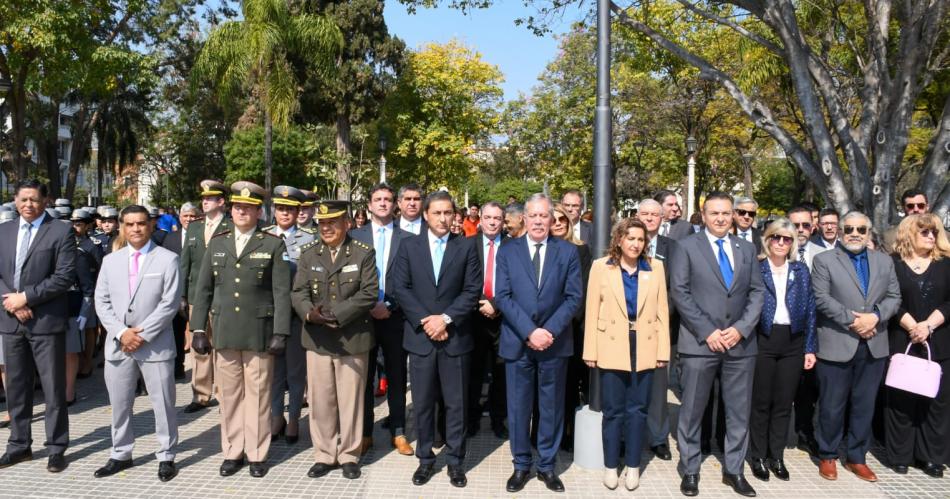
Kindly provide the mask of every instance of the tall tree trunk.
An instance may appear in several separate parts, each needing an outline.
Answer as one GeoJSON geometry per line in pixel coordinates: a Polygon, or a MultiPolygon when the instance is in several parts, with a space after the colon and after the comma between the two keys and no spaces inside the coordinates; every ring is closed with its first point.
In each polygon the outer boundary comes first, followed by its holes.
{"type": "Polygon", "coordinates": [[[747,163],[744,163],[744,184],[745,196],[749,198],[753,198],[753,194],[752,173],[751,164],[747,163]]]}
{"type": "MultiPolygon", "coordinates": [[[[88,151],[91,144],[91,124],[87,124],[87,117],[89,113],[89,107],[86,103],[82,103],[73,115],[71,130],[71,140],[66,187],[66,197],[72,199],[75,192],[79,168],[88,158],[88,151]]],[[[97,110],[93,116],[93,120],[100,114],[97,110]]]]}
{"type": "Polygon", "coordinates": [[[271,192],[272,180],[272,168],[273,164],[272,151],[272,140],[273,126],[271,117],[269,112],[265,106],[264,115],[264,138],[265,142],[264,147],[265,184],[265,190],[269,193],[271,192]]]}
{"type": "Polygon", "coordinates": [[[95,200],[96,206],[101,205],[103,197],[102,193],[103,191],[104,175],[107,165],[107,155],[104,142],[100,142],[96,157],[96,181],[95,200]]]}
{"type": "Polygon", "coordinates": [[[345,200],[350,200],[350,189],[351,171],[350,164],[351,160],[350,147],[350,138],[351,126],[348,115],[341,113],[337,115],[336,130],[336,150],[338,159],[337,170],[337,193],[338,199],[345,200]]]}
{"type": "Polygon", "coordinates": [[[59,101],[53,100],[49,103],[43,130],[43,138],[39,144],[40,154],[49,180],[48,182],[49,196],[54,199],[61,197],[61,174],[59,166],[59,148],[58,133],[60,110],[59,101]]]}

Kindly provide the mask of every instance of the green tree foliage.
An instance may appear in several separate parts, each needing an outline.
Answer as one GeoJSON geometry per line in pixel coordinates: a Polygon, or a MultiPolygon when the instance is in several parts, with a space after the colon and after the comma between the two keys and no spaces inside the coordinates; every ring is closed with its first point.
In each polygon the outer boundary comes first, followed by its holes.
{"type": "MultiPolygon", "coordinates": [[[[280,184],[309,188],[315,181],[307,174],[308,167],[316,158],[316,146],[313,136],[299,127],[290,126],[286,128],[277,128],[274,132],[272,145],[273,161],[273,174],[280,184]]],[[[266,172],[264,161],[264,126],[255,126],[248,129],[235,131],[231,139],[224,147],[224,151],[227,169],[224,179],[227,184],[241,180],[251,181],[263,185],[266,172]]]]}
{"type": "Polygon", "coordinates": [[[457,190],[472,173],[480,155],[485,155],[486,144],[497,128],[498,116],[496,109],[501,100],[503,75],[496,67],[483,61],[480,54],[455,41],[444,44],[428,44],[418,51],[409,53],[406,67],[385,104],[382,119],[390,133],[389,171],[395,184],[416,181],[427,191],[444,186],[457,190]]]}

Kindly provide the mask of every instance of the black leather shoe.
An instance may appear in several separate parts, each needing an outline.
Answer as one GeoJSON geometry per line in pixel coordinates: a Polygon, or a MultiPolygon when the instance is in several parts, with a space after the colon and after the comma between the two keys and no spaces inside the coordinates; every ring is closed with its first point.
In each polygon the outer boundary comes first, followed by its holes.
{"type": "Polygon", "coordinates": [[[711,445],[708,441],[703,441],[705,442],[701,442],[701,455],[706,456],[712,454],[711,445]]]}
{"type": "Polygon", "coordinates": [[[249,465],[249,472],[250,476],[256,478],[260,478],[264,477],[268,473],[269,469],[268,465],[264,462],[251,462],[249,465]]]}
{"type": "Polygon", "coordinates": [[[506,486],[506,490],[511,493],[519,492],[523,489],[529,478],[530,474],[528,470],[515,470],[508,480],[506,486]]]}
{"type": "Polygon", "coordinates": [[[431,478],[434,473],[433,464],[420,464],[414,473],[412,477],[412,484],[419,486],[426,484],[431,478]]]}
{"type": "Polygon", "coordinates": [[[242,468],[244,464],[244,459],[231,460],[233,459],[225,459],[220,468],[220,475],[226,477],[231,476],[238,472],[242,468]]]}
{"type": "Polygon", "coordinates": [[[905,475],[908,473],[909,467],[906,465],[896,465],[892,466],[893,471],[898,474],[905,475]]]}
{"type": "Polygon", "coordinates": [[[97,478],[102,478],[110,476],[120,472],[133,466],[133,459],[125,460],[121,460],[109,459],[105,466],[101,467],[94,472],[94,476],[97,478]]]}
{"type": "Polygon", "coordinates": [[[0,456],[0,469],[8,467],[22,462],[31,461],[32,459],[32,454],[31,449],[26,449],[19,452],[7,452],[0,456]]]}
{"type": "Polygon", "coordinates": [[[311,478],[319,478],[328,474],[335,466],[323,463],[315,463],[308,471],[307,476],[311,478]]]}
{"type": "Polygon", "coordinates": [[[361,475],[361,471],[360,467],[358,463],[343,463],[342,466],[342,471],[343,477],[352,480],[359,478],[361,475]]]}
{"type": "Polygon", "coordinates": [[[798,443],[796,447],[800,450],[808,453],[813,456],[818,456],[818,447],[817,442],[814,436],[799,432],[797,436],[798,443]]]}
{"type": "Polygon", "coordinates": [[[753,476],[760,480],[765,481],[769,481],[770,477],[770,474],[766,464],[766,460],[758,458],[753,458],[749,460],[749,463],[753,476]]]}
{"type": "Polygon", "coordinates": [[[777,478],[784,481],[788,481],[790,477],[789,473],[782,459],[773,459],[769,461],[769,468],[776,477],[777,478]]]}
{"type": "Polygon", "coordinates": [[[467,479],[464,470],[461,466],[449,466],[447,473],[450,479],[450,482],[454,487],[463,488],[467,485],[467,479]]]}
{"type": "Polygon", "coordinates": [[[177,476],[178,472],[176,467],[173,461],[163,461],[159,463],[158,478],[163,482],[167,482],[171,480],[177,476]]]}
{"type": "Polygon", "coordinates": [[[3,419],[5,420],[0,420],[0,429],[8,428],[10,425],[10,420],[3,419]]]}
{"type": "Polygon", "coordinates": [[[63,453],[55,453],[49,455],[48,459],[47,470],[52,473],[58,473],[64,471],[67,467],[67,463],[63,453]]]}
{"type": "Polygon", "coordinates": [[[184,408],[184,413],[190,414],[205,410],[211,405],[209,404],[203,404],[196,402],[192,402],[184,408]]]}
{"type": "Polygon", "coordinates": [[[943,478],[943,464],[927,463],[922,463],[921,468],[924,473],[934,478],[943,478]]]}
{"type": "Polygon", "coordinates": [[[742,474],[732,475],[734,474],[723,474],[722,482],[732,488],[737,493],[746,497],[756,497],[756,492],[746,480],[742,474]]]}
{"type": "Polygon", "coordinates": [[[554,472],[552,471],[543,472],[539,471],[538,474],[538,479],[543,482],[548,489],[554,492],[564,492],[564,485],[554,472]]]}
{"type": "Polygon", "coordinates": [[[687,474],[682,477],[680,489],[682,494],[690,497],[699,495],[699,490],[698,486],[699,480],[699,474],[687,474]]]}
{"type": "Polygon", "coordinates": [[[663,460],[668,461],[672,459],[672,455],[669,448],[667,444],[662,444],[655,446],[651,447],[651,450],[657,458],[663,460]]]}
{"type": "Polygon", "coordinates": [[[496,437],[503,440],[509,440],[509,433],[503,422],[492,423],[492,431],[495,436],[496,437]]]}

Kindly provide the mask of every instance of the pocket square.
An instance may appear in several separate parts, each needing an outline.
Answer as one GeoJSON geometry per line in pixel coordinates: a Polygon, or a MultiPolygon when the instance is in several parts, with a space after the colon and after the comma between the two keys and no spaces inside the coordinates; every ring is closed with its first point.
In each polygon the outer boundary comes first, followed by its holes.
{"type": "Polygon", "coordinates": [[[150,278],[157,277],[161,277],[162,274],[160,273],[151,273],[147,274],[144,274],[143,278],[150,278]]]}

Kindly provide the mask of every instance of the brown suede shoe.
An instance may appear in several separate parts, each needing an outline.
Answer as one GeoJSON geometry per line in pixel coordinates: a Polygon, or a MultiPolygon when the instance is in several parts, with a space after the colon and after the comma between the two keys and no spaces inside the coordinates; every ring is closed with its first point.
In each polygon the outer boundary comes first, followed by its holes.
{"type": "Polygon", "coordinates": [[[837,480],[836,460],[832,459],[821,459],[819,465],[819,473],[821,477],[830,480],[837,480]]]}
{"type": "Polygon", "coordinates": [[[871,482],[875,482],[879,479],[874,472],[865,464],[845,463],[845,468],[852,472],[859,478],[866,481],[871,482]]]}
{"type": "Polygon", "coordinates": [[[372,448],[373,444],[373,439],[370,437],[363,437],[360,445],[359,452],[359,456],[363,456],[372,448]]]}
{"type": "Polygon", "coordinates": [[[414,451],[408,440],[406,436],[402,435],[395,437],[392,442],[393,446],[399,454],[408,456],[412,456],[414,453],[414,451]]]}

